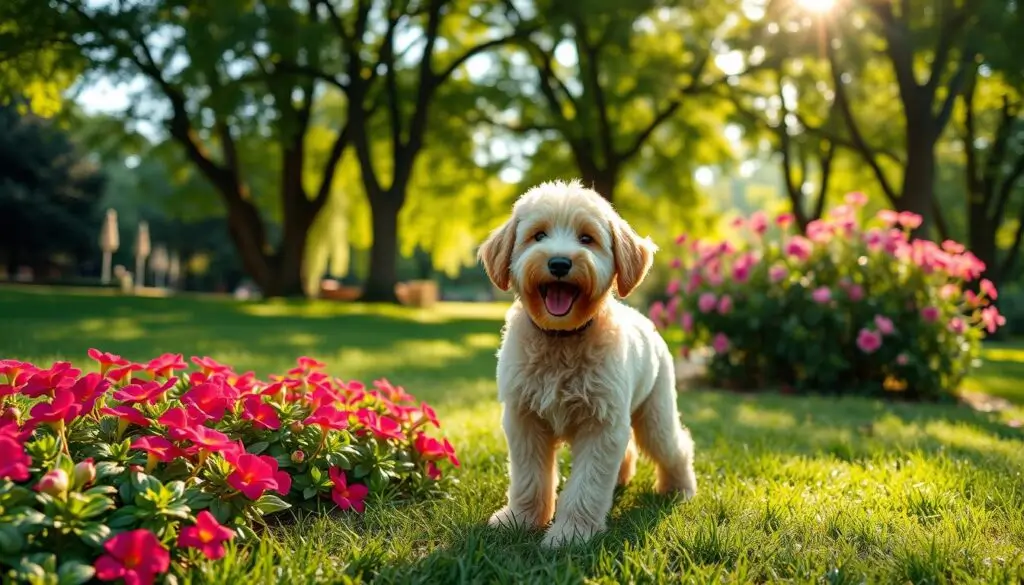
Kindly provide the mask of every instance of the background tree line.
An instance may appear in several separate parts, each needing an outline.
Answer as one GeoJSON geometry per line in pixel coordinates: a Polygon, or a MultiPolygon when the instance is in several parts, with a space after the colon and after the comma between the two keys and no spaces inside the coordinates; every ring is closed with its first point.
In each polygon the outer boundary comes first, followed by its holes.
{"type": "MultiPolygon", "coordinates": [[[[473,262],[473,249],[522,186],[553,177],[580,176],[666,245],[678,229],[713,230],[713,218],[737,205],[790,206],[803,226],[820,216],[827,200],[853,188],[871,193],[874,205],[920,213],[925,237],[963,239],[988,265],[995,281],[1015,275],[1024,222],[1024,118],[1021,112],[1024,11],[1016,0],[835,0],[835,7],[821,0],[538,1],[488,0],[121,0],[9,0],[0,7],[0,84],[13,117],[29,103],[36,125],[66,125],[88,152],[81,155],[121,179],[77,190],[144,193],[136,208],[160,210],[176,234],[201,220],[225,226],[237,266],[271,296],[299,294],[306,280],[351,269],[351,249],[367,249],[363,282],[365,300],[393,300],[402,257],[454,275],[473,262]],[[128,108],[112,116],[87,116],[63,104],[69,91],[100,79],[130,81],[137,89],[128,108]],[[749,186],[760,174],[784,198],[753,201],[749,186]],[[738,182],[747,186],[745,199],[727,191],[738,182]],[[709,175],[721,178],[712,187],[694,182],[709,175]]],[[[24,211],[59,200],[77,178],[57,187],[35,182],[5,165],[0,204],[24,211]]],[[[24,156],[18,139],[5,138],[4,156],[24,156]]],[[[83,255],[89,244],[83,235],[63,252],[83,255]]]]}

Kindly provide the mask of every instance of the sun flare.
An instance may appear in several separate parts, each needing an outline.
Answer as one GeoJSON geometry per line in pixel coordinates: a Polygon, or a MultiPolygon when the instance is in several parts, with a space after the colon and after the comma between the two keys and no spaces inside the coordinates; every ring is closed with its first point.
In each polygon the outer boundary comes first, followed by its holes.
{"type": "Polygon", "coordinates": [[[836,0],[797,0],[798,4],[803,8],[812,12],[823,13],[827,12],[833,9],[836,4],[836,0]]]}

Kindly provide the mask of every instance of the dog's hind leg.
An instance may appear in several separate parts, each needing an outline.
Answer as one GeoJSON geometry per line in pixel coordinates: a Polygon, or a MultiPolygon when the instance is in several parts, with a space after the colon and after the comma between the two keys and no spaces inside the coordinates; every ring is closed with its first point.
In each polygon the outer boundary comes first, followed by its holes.
{"type": "Polygon", "coordinates": [[[657,490],[662,493],[678,492],[688,499],[696,494],[697,485],[693,467],[694,443],[689,431],[683,428],[677,414],[674,374],[671,364],[663,361],[661,370],[656,378],[652,392],[633,415],[632,424],[639,448],[655,462],[657,470],[657,490]]]}
{"type": "Polygon", "coordinates": [[[617,484],[621,486],[626,486],[634,476],[637,468],[638,451],[635,442],[635,438],[631,435],[619,471],[617,484]]]}

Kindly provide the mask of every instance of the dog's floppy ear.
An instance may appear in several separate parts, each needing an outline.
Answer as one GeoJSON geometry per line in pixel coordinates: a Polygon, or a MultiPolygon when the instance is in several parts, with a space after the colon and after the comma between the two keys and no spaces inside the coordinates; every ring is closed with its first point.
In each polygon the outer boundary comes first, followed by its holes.
{"type": "Polygon", "coordinates": [[[516,226],[514,218],[511,218],[502,225],[494,230],[480,247],[478,251],[478,257],[482,263],[489,278],[494,285],[503,291],[508,291],[510,287],[510,275],[512,252],[514,247],[516,226]]]}
{"type": "Polygon", "coordinates": [[[657,250],[657,246],[648,238],[641,238],[626,221],[619,217],[614,217],[611,222],[614,261],[616,276],[616,290],[620,298],[626,298],[643,281],[652,266],[654,254],[657,250]]]}

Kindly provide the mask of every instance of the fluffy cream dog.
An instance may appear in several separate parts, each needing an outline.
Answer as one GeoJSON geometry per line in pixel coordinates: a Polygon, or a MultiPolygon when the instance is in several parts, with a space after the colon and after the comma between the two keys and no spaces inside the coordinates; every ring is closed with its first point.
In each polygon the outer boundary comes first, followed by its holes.
{"type": "Polygon", "coordinates": [[[510,219],[490,235],[478,252],[489,278],[499,289],[515,291],[516,300],[507,313],[498,359],[497,380],[508,447],[510,484],[507,505],[492,516],[489,524],[543,527],[554,519],[543,540],[544,546],[558,546],[576,539],[584,541],[604,529],[616,484],[626,484],[636,471],[637,444],[657,465],[657,490],[692,497],[696,492],[691,435],[679,424],[673,360],[665,342],[647,317],[612,297],[627,297],[649,272],[656,246],[648,239],[639,237],[602,196],[576,182],[546,182],[529,190],[515,203],[510,219]],[[556,506],[557,469],[555,452],[562,441],[571,443],[573,467],[556,506]]]}

